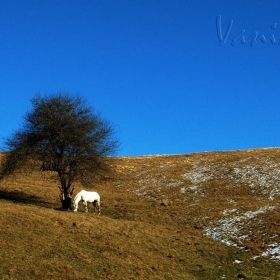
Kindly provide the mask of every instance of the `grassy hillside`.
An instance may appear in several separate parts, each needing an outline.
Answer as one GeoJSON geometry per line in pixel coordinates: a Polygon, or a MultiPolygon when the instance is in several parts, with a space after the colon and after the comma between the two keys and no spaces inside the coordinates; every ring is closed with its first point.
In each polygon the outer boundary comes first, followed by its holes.
{"type": "MultiPolygon", "coordinates": [[[[84,212],[81,204],[77,213],[60,211],[59,191],[57,178],[54,173],[25,169],[0,183],[1,228],[0,233],[2,244],[0,248],[0,279],[243,279],[280,279],[280,238],[279,234],[280,218],[279,210],[280,192],[279,184],[280,174],[280,148],[242,151],[198,153],[197,154],[132,157],[113,157],[108,159],[114,171],[106,180],[93,182],[92,190],[98,191],[101,197],[102,211],[100,216],[84,212]]],[[[83,188],[79,183],[75,183],[74,195],[83,188]]]]}

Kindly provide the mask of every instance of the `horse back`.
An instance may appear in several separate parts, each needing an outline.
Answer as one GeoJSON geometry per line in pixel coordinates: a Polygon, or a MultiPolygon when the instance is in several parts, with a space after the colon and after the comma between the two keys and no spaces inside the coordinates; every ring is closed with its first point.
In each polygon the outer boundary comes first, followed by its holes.
{"type": "Polygon", "coordinates": [[[83,199],[89,201],[87,202],[91,202],[98,201],[96,202],[100,203],[100,197],[98,193],[96,192],[92,192],[84,191],[84,193],[82,195],[83,199]]]}

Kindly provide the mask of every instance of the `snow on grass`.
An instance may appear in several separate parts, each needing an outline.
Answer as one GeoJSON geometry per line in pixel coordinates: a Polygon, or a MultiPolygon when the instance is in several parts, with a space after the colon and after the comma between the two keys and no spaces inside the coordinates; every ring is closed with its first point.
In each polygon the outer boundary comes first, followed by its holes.
{"type": "MultiPolygon", "coordinates": [[[[248,211],[242,214],[236,209],[227,209],[223,211],[224,218],[220,220],[214,225],[209,226],[204,229],[205,235],[212,239],[217,240],[230,246],[236,247],[240,249],[245,249],[244,244],[247,239],[251,239],[253,233],[251,229],[249,234],[242,234],[242,229],[247,225],[249,220],[251,220],[260,214],[265,214],[266,212],[275,210],[276,206],[265,206],[260,208],[256,211],[248,211]],[[233,214],[233,218],[228,216],[233,214]]],[[[276,256],[280,259],[279,252],[280,254],[280,244],[276,243],[272,245],[269,246],[273,247],[262,254],[262,256],[270,256],[268,255],[276,256]]]]}
{"type": "Polygon", "coordinates": [[[231,179],[235,180],[235,185],[245,183],[251,187],[254,193],[254,188],[259,189],[264,195],[268,195],[271,200],[280,195],[280,187],[279,182],[280,174],[279,165],[271,162],[267,161],[262,166],[258,165],[253,165],[251,164],[244,167],[235,167],[230,177],[231,179]]]}
{"type": "MultiPolygon", "coordinates": [[[[207,199],[211,200],[213,194],[212,190],[216,187],[217,195],[220,190],[224,192],[223,197],[223,204],[232,205],[234,209],[226,209],[217,215],[223,214],[221,219],[207,219],[207,217],[196,217],[207,222],[204,228],[206,236],[224,243],[230,246],[234,246],[240,249],[246,249],[249,241],[254,239],[254,232],[257,232],[263,238],[270,240],[263,226],[265,217],[264,214],[270,211],[276,211],[276,206],[280,196],[280,164],[277,159],[273,156],[252,155],[243,157],[195,157],[188,159],[184,158],[182,168],[179,172],[176,168],[177,162],[170,159],[157,165],[155,164],[147,164],[138,170],[134,177],[136,181],[126,189],[138,195],[160,202],[163,199],[172,200],[171,196],[175,197],[176,191],[180,199],[185,203],[194,202],[199,204],[202,198],[207,203],[207,199]],[[262,205],[271,205],[261,207],[256,211],[249,211],[250,207],[255,207],[249,203],[246,207],[247,211],[241,209],[239,203],[239,198],[238,194],[240,189],[241,196],[244,189],[248,190],[250,195],[257,199],[262,201],[262,205]],[[227,190],[236,195],[227,197],[227,190]],[[236,192],[231,191],[236,188],[236,192]]],[[[266,246],[261,256],[266,256],[280,260],[280,245],[279,236],[274,236],[270,242],[266,242],[266,246]]]]}
{"type": "Polygon", "coordinates": [[[214,174],[211,171],[211,170],[210,166],[202,166],[198,164],[194,164],[192,170],[183,174],[182,176],[184,179],[188,179],[194,184],[200,184],[200,183],[208,181],[213,178],[214,174]]]}
{"type": "Polygon", "coordinates": [[[199,186],[213,179],[217,179],[223,177],[223,180],[227,180],[232,182],[227,188],[236,188],[242,185],[247,185],[251,188],[252,192],[257,194],[260,193],[267,196],[270,200],[274,200],[276,196],[280,196],[280,164],[276,163],[268,158],[264,159],[260,159],[257,161],[252,159],[253,163],[250,163],[250,159],[244,159],[234,163],[232,167],[229,163],[225,165],[209,161],[209,162],[194,162],[191,170],[181,175],[185,179],[189,179],[194,185],[199,186]]]}
{"type": "Polygon", "coordinates": [[[261,256],[266,257],[270,257],[272,258],[280,261],[280,243],[276,243],[278,242],[268,245],[269,249],[268,249],[264,252],[263,252],[261,256]]]}

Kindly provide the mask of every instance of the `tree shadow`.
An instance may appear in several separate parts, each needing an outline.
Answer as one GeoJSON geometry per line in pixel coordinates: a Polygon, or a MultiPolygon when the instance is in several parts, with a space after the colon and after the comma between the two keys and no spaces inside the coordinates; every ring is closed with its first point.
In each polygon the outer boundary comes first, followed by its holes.
{"type": "Polygon", "coordinates": [[[34,205],[50,208],[52,208],[52,206],[48,203],[37,196],[28,194],[21,191],[14,191],[0,190],[0,199],[2,199],[10,201],[17,203],[31,204],[34,205]]]}

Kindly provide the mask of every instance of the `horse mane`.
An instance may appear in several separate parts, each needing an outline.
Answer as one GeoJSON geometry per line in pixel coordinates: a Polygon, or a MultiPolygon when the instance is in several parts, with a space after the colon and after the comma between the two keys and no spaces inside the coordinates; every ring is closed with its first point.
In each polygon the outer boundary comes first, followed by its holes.
{"type": "Polygon", "coordinates": [[[81,191],[77,193],[74,199],[74,203],[80,194],[81,196],[81,192],[83,191],[81,191]]]}

